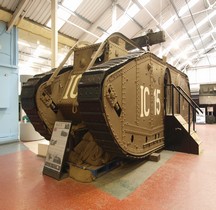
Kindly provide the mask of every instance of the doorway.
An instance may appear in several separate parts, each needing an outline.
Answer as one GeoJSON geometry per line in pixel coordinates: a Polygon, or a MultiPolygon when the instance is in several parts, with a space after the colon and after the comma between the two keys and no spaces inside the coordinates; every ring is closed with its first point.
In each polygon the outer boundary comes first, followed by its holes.
{"type": "Polygon", "coordinates": [[[166,68],[164,76],[164,111],[165,115],[170,114],[171,114],[172,110],[171,101],[171,86],[167,86],[170,84],[171,84],[171,79],[170,70],[167,68],[166,68]]]}

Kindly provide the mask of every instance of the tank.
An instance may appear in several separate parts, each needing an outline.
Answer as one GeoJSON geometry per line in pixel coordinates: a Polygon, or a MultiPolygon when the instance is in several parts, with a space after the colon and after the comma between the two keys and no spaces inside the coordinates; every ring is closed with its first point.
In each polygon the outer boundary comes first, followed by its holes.
{"type": "Polygon", "coordinates": [[[166,146],[166,116],[175,114],[176,109],[183,119],[190,126],[191,115],[192,111],[188,109],[190,105],[186,99],[178,100],[178,94],[174,95],[171,86],[178,87],[187,95],[190,96],[189,84],[187,75],[178,70],[163,59],[159,58],[151,52],[143,50],[143,47],[164,41],[164,32],[154,33],[152,32],[145,36],[136,38],[131,40],[119,33],[115,33],[110,36],[102,43],[89,45],[78,42],[71,50],[70,53],[74,52],[74,62],[73,66],[62,67],[69,54],[58,68],[43,74],[36,75],[23,85],[21,96],[22,106],[28,116],[36,131],[49,140],[51,136],[55,121],[72,121],[72,128],[70,138],[73,147],[77,145],[84,134],[89,131],[98,145],[105,151],[116,156],[130,158],[143,158],[156,151],[166,146]]]}

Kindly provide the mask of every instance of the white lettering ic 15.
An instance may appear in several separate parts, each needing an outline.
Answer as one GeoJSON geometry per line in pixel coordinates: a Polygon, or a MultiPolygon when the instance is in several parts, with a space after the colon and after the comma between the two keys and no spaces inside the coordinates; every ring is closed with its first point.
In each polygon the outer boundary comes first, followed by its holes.
{"type": "Polygon", "coordinates": [[[82,75],[80,74],[78,75],[72,75],[71,77],[68,85],[64,95],[63,98],[64,99],[68,99],[69,97],[73,99],[74,98],[76,98],[77,94],[78,94],[76,88],[80,79],[82,75]]]}
{"type": "MultiPolygon", "coordinates": [[[[140,117],[148,117],[150,113],[150,107],[147,106],[147,105],[150,101],[150,91],[148,87],[145,87],[141,85],[140,87],[141,95],[141,106],[140,117]]],[[[159,115],[161,110],[161,106],[160,97],[159,98],[160,94],[160,89],[154,89],[154,115],[159,115]]]]}

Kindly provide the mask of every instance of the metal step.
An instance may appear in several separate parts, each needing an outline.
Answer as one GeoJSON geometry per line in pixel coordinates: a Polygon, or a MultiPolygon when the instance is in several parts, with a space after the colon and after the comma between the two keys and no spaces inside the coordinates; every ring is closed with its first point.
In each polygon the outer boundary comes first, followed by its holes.
{"type": "Polygon", "coordinates": [[[201,145],[202,141],[201,141],[196,133],[193,129],[191,129],[191,133],[188,132],[188,124],[181,115],[167,115],[165,118],[165,147],[170,150],[195,154],[200,154],[201,150],[201,145]]]}

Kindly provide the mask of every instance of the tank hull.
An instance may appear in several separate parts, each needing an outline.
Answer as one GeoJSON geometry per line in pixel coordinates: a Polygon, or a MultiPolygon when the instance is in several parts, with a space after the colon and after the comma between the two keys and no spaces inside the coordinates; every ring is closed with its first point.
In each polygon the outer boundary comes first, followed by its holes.
{"type": "MultiPolygon", "coordinates": [[[[98,145],[100,145],[105,151],[116,156],[131,158],[142,158],[164,147],[165,143],[164,130],[164,120],[166,112],[169,112],[171,104],[169,100],[165,101],[165,96],[171,95],[169,89],[165,89],[165,82],[181,86],[185,91],[189,93],[189,88],[187,76],[180,72],[151,53],[138,52],[112,59],[99,65],[93,67],[83,73],[74,71],[72,67],[63,68],[54,82],[51,87],[52,91],[51,94],[46,85],[51,73],[36,76],[32,79],[23,87],[22,96],[22,104],[36,130],[47,139],[49,140],[54,126],[55,121],[69,120],[76,126],[81,124],[90,131],[98,145]],[[35,102],[29,104],[32,99],[35,102]]],[[[183,115],[187,121],[187,104],[182,106],[183,115]]],[[[178,107],[178,103],[174,106],[178,107]]]]}
{"type": "MultiPolygon", "coordinates": [[[[165,86],[164,82],[166,73],[169,72],[169,83],[172,79],[177,86],[180,80],[185,89],[189,93],[187,76],[161,60],[153,54],[149,53],[143,53],[129,57],[124,57],[118,58],[117,64],[113,66],[113,61],[100,65],[84,73],[79,84],[78,100],[80,113],[82,118],[97,142],[102,148],[110,153],[115,153],[121,156],[133,158],[142,158],[164,147],[165,143],[164,132],[164,121],[165,117],[164,96],[165,86]],[[120,65],[123,61],[125,62],[120,65]]],[[[169,110],[171,105],[168,101],[167,109],[169,110]]],[[[185,103],[184,109],[186,114],[187,106],[185,103]]]]}

